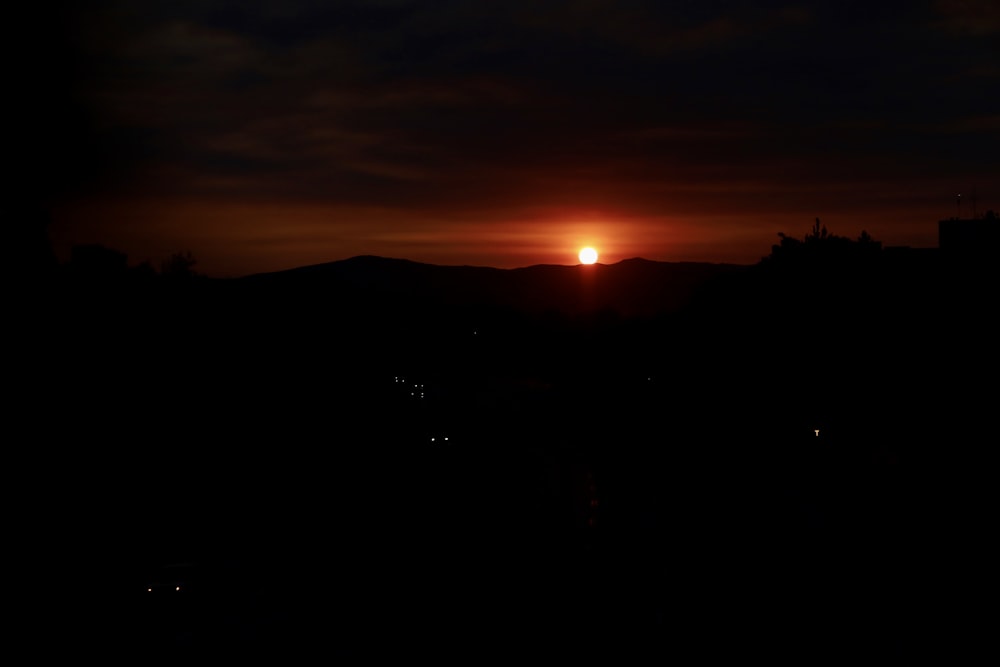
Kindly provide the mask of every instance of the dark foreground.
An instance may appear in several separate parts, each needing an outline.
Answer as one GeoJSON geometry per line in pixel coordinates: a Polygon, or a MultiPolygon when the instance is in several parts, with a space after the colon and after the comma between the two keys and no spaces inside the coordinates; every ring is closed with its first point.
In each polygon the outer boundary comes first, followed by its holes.
{"type": "MultiPolygon", "coordinates": [[[[836,430],[779,429],[765,450],[758,438],[712,446],[719,434],[681,448],[676,429],[620,429],[620,439],[576,427],[552,428],[543,439],[514,441],[516,428],[496,424],[477,440],[459,428],[444,445],[405,438],[383,449],[336,448],[346,437],[363,438],[362,430],[315,438],[307,444],[227,446],[210,457],[179,445],[125,469],[148,471],[127,480],[98,476],[87,500],[63,509],[66,586],[73,591],[70,637],[90,655],[134,661],[258,658],[286,661],[416,659],[465,662],[494,658],[615,661],[633,659],[704,661],[751,659],[792,662],[953,658],[971,650],[985,623],[974,611],[984,536],[977,504],[986,500],[965,462],[892,448],[858,448],[836,430]]],[[[399,426],[371,421],[369,438],[402,437],[399,426]]]]}
{"type": "Polygon", "coordinates": [[[576,330],[548,314],[532,320],[456,316],[439,322],[436,310],[400,329],[402,315],[360,299],[354,311],[322,291],[292,309],[283,295],[265,309],[258,293],[231,317],[218,294],[123,295],[129,306],[86,302],[72,310],[46,307],[19,353],[8,463],[22,538],[11,542],[41,571],[45,591],[23,615],[39,636],[35,650],[133,664],[166,661],[265,659],[284,664],[331,660],[354,664],[393,659],[468,662],[490,659],[715,662],[738,660],[795,663],[960,659],[978,654],[989,633],[984,610],[995,485],[990,416],[996,413],[996,328],[983,291],[927,279],[895,299],[853,281],[827,294],[812,280],[777,281],[754,300],[746,287],[683,318],[640,327],[608,314],[576,330]]]}

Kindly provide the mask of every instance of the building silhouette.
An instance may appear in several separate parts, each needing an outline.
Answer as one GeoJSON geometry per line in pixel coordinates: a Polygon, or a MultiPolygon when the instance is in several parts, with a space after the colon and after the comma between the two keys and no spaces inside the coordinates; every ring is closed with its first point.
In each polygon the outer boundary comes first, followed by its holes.
{"type": "Polygon", "coordinates": [[[939,245],[942,255],[953,258],[972,257],[980,257],[995,253],[1000,241],[1000,216],[990,209],[983,217],[966,219],[958,218],[952,218],[939,221],[939,245]]]}

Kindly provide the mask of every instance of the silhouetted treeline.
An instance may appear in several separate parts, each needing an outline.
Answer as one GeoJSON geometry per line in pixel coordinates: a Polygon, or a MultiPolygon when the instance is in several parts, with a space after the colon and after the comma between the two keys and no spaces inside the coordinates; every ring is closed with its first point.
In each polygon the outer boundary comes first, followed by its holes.
{"type": "Polygon", "coordinates": [[[994,326],[987,314],[991,275],[980,269],[974,276],[943,264],[935,253],[888,250],[864,232],[856,241],[831,234],[819,222],[801,240],[784,234],[769,254],[754,266],[668,264],[631,259],[612,266],[574,267],[541,266],[512,271],[466,267],[438,267],[382,258],[359,258],[287,272],[221,280],[200,276],[191,253],[176,253],[157,270],[147,263],[130,266],[124,253],[99,246],[76,246],[67,265],[58,266],[40,249],[34,266],[49,275],[49,292],[37,292],[50,358],[60,359],[53,372],[77,368],[83,378],[131,378],[150,387],[178,382],[192,395],[208,385],[232,392],[265,394],[280,386],[311,396],[313,380],[343,376],[355,383],[401,371],[439,377],[443,383],[462,384],[484,376],[518,377],[565,387],[602,384],[601,400],[616,394],[609,386],[655,376],[677,386],[715,392],[733,409],[761,415],[754,387],[765,388],[779,405],[861,406],[928,399],[933,391],[920,392],[921,380],[958,382],[951,359],[964,359],[986,348],[994,326]]]}

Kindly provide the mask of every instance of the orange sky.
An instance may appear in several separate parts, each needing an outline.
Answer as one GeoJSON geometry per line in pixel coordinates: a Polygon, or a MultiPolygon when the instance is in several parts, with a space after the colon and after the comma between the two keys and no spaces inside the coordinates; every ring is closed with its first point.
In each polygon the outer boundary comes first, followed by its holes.
{"type": "Polygon", "coordinates": [[[781,232],[801,238],[819,217],[831,233],[854,238],[863,230],[885,245],[936,247],[939,219],[1000,208],[1000,123],[994,92],[1000,87],[995,45],[1000,37],[1000,6],[987,2],[832,2],[605,3],[565,0],[541,12],[532,3],[376,2],[349,0],[328,7],[296,0],[252,3],[147,3],[133,7],[108,0],[47,10],[24,8],[18,40],[26,54],[11,107],[20,114],[13,190],[51,211],[50,237],[61,259],[74,244],[103,244],[156,267],[175,252],[191,252],[201,273],[222,278],[373,254],[427,262],[511,268],[541,263],[574,264],[579,246],[594,245],[605,263],[638,256],[653,260],[753,263],[768,253],[781,232]]]}
{"type": "MultiPolygon", "coordinates": [[[[127,252],[130,264],[148,260],[154,267],[175,252],[191,252],[197,260],[196,270],[215,277],[236,277],[371,254],[439,264],[462,264],[511,268],[540,264],[576,264],[578,250],[586,244],[597,248],[602,264],[635,257],[664,261],[700,261],[751,264],[768,254],[780,231],[800,238],[811,228],[813,219],[796,213],[685,215],[643,215],[628,211],[577,211],[553,208],[495,211],[479,220],[475,211],[453,216],[370,207],[295,204],[279,202],[250,204],[220,201],[164,201],[131,199],[123,201],[78,203],[55,209],[49,235],[60,258],[66,260],[73,243],[99,243],[127,252]]],[[[942,206],[937,217],[913,210],[905,221],[893,220],[894,210],[881,219],[858,211],[820,218],[832,233],[856,238],[863,229],[889,245],[937,246],[937,219],[948,214],[942,206]]]]}

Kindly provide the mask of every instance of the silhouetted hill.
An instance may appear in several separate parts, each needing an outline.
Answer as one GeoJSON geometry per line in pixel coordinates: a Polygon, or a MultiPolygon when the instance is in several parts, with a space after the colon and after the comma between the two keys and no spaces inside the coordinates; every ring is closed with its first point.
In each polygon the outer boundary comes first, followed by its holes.
{"type": "MultiPolygon", "coordinates": [[[[938,605],[975,548],[993,457],[987,433],[995,393],[980,388],[997,370],[991,289],[949,274],[933,257],[876,254],[806,260],[797,255],[753,266],[625,260],[611,265],[496,268],[434,265],[370,255],[229,281],[132,273],[113,252],[82,256],[102,270],[68,272],[31,322],[13,411],[45,444],[16,446],[13,469],[35,472],[23,495],[50,505],[41,529],[54,540],[47,555],[62,568],[69,553],[125,589],[137,564],[200,561],[260,579],[233,606],[180,629],[208,645],[281,646],[328,641],[330,627],[342,632],[333,643],[368,648],[388,636],[480,633],[487,645],[553,635],[552,620],[588,652],[595,627],[614,645],[679,632],[699,647],[719,632],[747,641],[766,631],[826,646],[842,618],[863,616],[881,634],[887,617],[904,629],[938,605]],[[332,582],[338,589],[317,619],[316,582],[332,582]],[[426,614],[427,598],[447,609],[444,616],[426,614]],[[780,615],[761,615],[761,599],[781,608],[780,615]],[[229,632],[217,620],[235,618],[229,632]]],[[[125,634],[160,639],[167,607],[145,616],[129,592],[120,606],[125,634]]]]}
{"type": "Polygon", "coordinates": [[[661,262],[634,258],[611,264],[565,266],[544,264],[514,269],[499,269],[490,267],[437,265],[377,256],[358,256],[349,259],[266,274],[256,274],[239,280],[243,283],[267,291],[291,289],[309,291],[323,290],[349,300],[360,298],[380,300],[387,305],[402,304],[430,306],[502,308],[526,314],[555,313],[576,317],[605,312],[624,317],[644,317],[676,312],[690,302],[700,287],[718,277],[748,268],[733,264],[686,262],[661,262]]]}

